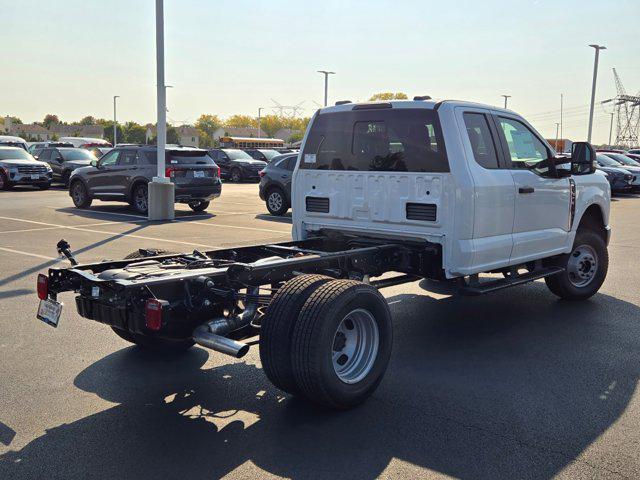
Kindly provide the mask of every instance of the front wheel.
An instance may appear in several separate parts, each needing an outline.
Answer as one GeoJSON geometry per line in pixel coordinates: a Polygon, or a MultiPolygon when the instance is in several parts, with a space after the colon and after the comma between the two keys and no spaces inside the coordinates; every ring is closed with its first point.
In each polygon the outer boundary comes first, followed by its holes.
{"type": "Polygon", "coordinates": [[[9,189],[9,184],[8,180],[6,176],[3,172],[0,171],[0,190],[5,190],[9,189]]]}
{"type": "Polygon", "coordinates": [[[209,207],[210,203],[209,201],[193,201],[188,203],[189,207],[195,212],[201,212],[205,210],[209,207]]]}
{"type": "Polygon", "coordinates": [[[91,207],[92,200],[88,193],[87,189],[81,181],[77,181],[71,185],[71,194],[75,207],[83,209],[91,207]]]}
{"type": "Polygon", "coordinates": [[[608,268],[608,253],[605,241],[597,232],[586,229],[582,229],[577,232],[572,252],[568,255],[564,255],[558,260],[558,264],[566,269],[562,272],[553,276],[544,279],[551,292],[565,300],[583,300],[591,297],[597,292],[605,280],[608,268]]]}
{"type": "Polygon", "coordinates": [[[140,184],[135,187],[133,192],[131,204],[135,211],[141,214],[147,214],[148,210],[148,186],[145,184],[140,184]]]}

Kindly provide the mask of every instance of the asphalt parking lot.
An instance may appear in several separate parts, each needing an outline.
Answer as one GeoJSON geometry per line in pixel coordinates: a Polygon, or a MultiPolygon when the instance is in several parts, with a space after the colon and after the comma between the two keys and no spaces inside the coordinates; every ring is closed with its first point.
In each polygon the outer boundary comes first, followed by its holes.
{"type": "Polygon", "coordinates": [[[0,479],[162,478],[395,478],[640,478],[640,276],[638,261],[640,196],[617,197],[613,203],[609,277],[598,295],[583,304],[557,301],[541,282],[475,298],[457,298],[428,292],[424,281],[385,289],[395,322],[394,350],[387,375],[373,397],[361,407],[344,413],[328,412],[281,394],[263,376],[256,348],[240,361],[197,347],[178,359],[164,360],[145,355],[116,336],[107,327],[78,317],[70,293],[61,298],[67,304],[57,330],[36,320],[35,275],[52,265],[65,264],[56,258],[55,243],[61,238],[68,240],[82,261],[121,257],[143,246],[185,251],[290,239],[290,219],[270,217],[253,184],[224,184],[223,195],[202,215],[179,205],[175,222],[156,224],[135,215],[123,204],[95,202],[91,210],[77,211],[65,191],[17,189],[0,193],[0,479]]]}

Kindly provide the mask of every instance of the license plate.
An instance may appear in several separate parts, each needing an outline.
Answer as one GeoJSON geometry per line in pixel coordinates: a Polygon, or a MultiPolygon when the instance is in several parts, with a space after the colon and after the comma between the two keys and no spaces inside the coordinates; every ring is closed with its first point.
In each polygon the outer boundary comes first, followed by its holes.
{"type": "Polygon", "coordinates": [[[36,174],[31,174],[30,176],[32,180],[38,180],[40,177],[40,175],[36,174]]]}
{"type": "Polygon", "coordinates": [[[39,305],[37,314],[37,318],[50,325],[54,327],[57,327],[60,317],[62,309],[63,304],[56,301],[49,299],[41,300],[39,305]]]}
{"type": "Polygon", "coordinates": [[[194,171],[194,178],[204,178],[205,176],[205,175],[204,171],[194,171]]]}

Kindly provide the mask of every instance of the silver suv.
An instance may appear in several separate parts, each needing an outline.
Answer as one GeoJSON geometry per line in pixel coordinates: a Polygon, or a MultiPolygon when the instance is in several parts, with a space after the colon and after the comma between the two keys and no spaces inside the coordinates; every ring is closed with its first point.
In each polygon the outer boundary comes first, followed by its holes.
{"type": "MultiPolygon", "coordinates": [[[[69,181],[69,193],[76,207],[81,208],[88,208],[94,199],[109,201],[121,201],[130,203],[136,212],[146,215],[148,207],[148,184],[157,173],[157,150],[155,146],[127,146],[114,148],[99,159],[92,161],[90,166],[74,169],[69,181]]],[[[193,211],[204,211],[209,205],[211,200],[220,196],[221,191],[220,170],[205,150],[182,147],[174,147],[166,149],[166,175],[175,185],[175,203],[187,203],[193,211]]]]}
{"type": "Polygon", "coordinates": [[[37,160],[30,154],[22,148],[18,147],[14,147],[0,146],[0,190],[4,190],[16,185],[34,185],[41,189],[49,189],[52,179],[52,170],[48,164],[37,160]]]}

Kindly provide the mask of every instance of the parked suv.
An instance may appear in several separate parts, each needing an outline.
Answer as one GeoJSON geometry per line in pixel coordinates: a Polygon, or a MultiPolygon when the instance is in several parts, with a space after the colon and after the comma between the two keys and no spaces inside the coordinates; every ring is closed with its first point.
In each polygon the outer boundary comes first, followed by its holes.
{"type": "Polygon", "coordinates": [[[605,173],[605,175],[610,184],[611,192],[616,193],[627,192],[633,189],[633,184],[635,180],[635,176],[623,167],[620,163],[601,153],[596,153],[596,165],[597,169],[605,173]]]}
{"type": "Polygon", "coordinates": [[[77,168],[89,166],[91,162],[96,160],[95,156],[87,150],[79,148],[55,147],[57,148],[45,148],[36,153],[36,158],[49,164],[53,172],[53,180],[62,182],[67,187],[71,173],[77,168]]]}
{"type": "Polygon", "coordinates": [[[221,169],[221,174],[222,178],[230,180],[234,182],[240,182],[244,180],[259,180],[259,172],[266,166],[266,162],[254,159],[243,150],[235,149],[220,149],[216,148],[208,151],[209,155],[221,169]]]}
{"type": "MultiPolygon", "coordinates": [[[[153,146],[129,146],[115,148],[97,160],[93,160],[90,166],[77,169],[71,174],[69,192],[77,208],[88,208],[94,199],[109,201],[128,201],[137,213],[146,214],[148,209],[148,184],[157,173],[157,148],[153,146]]],[[[187,203],[193,211],[204,211],[209,205],[211,200],[220,196],[221,191],[220,170],[205,150],[181,147],[175,147],[166,149],[166,175],[175,185],[175,203],[187,203]]]]}
{"type": "Polygon", "coordinates": [[[297,153],[276,156],[260,173],[261,178],[259,186],[259,195],[261,199],[265,201],[268,211],[273,215],[284,215],[290,207],[291,203],[291,183],[293,171],[298,157],[297,153]]]}
{"type": "Polygon", "coordinates": [[[0,146],[0,190],[4,190],[9,188],[14,185],[34,185],[41,189],[46,189],[50,187],[52,178],[52,173],[51,169],[46,163],[38,161],[30,154],[21,147],[12,147],[0,146]]]}

